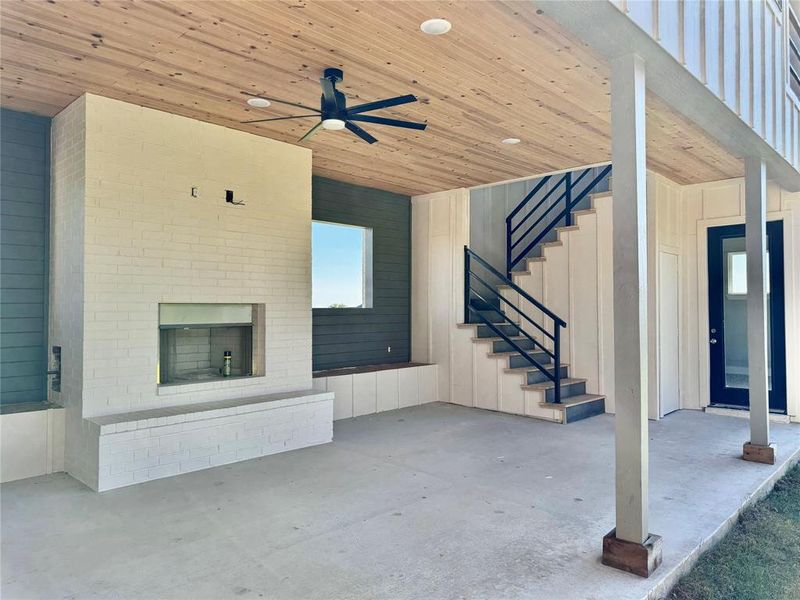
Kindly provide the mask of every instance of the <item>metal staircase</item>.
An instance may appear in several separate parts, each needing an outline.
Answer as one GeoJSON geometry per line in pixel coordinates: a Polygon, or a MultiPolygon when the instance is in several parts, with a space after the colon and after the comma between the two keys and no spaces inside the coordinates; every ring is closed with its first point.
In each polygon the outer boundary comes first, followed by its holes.
{"type": "Polygon", "coordinates": [[[572,214],[590,194],[596,193],[599,183],[607,181],[611,165],[603,168],[565,174],[555,181],[548,177],[542,179],[511,212],[506,220],[507,242],[507,262],[505,275],[465,245],[464,250],[464,323],[475,325],[474,342],[491,343],[490,357],[507,359],[505,373],[521,375],[523,379],[521,386],[524,391],[538,393],[541,406],[556,409],[561,416],[557,420],[565,424],[605,412],[605,399],[602,395],[586,393],[586,379],[572,377],[569,364],[562,362],[562,336],[568,325],[564,319],[528,293],[514,281],[515,267],[521,264],[526,265],[529,259],[541,260],[541,246],[558,242],[553,240],[560,230],[572,227],[572,214]]]}
{"type": "Polygon", "coordinates": [[[516,373],[524,376],[522,390],[539,393],[543,403],[562,412],[560,422],[567,423],[603,413],[605,409],[604,396],[586,393],[586,379],[571,377],[570,366],[561,360],[561,334],[566,322],[528,294],[511,280],[503,275],[482,258],[465,246],[464,250],[465,270],[465,323],[475,324],[475,342],[491,342],[490,357],[507,359],[506,373],[516,373]],[[500,287],[488,282],[489,275],[499,279],[503,288],[515,292],[522,301],[513,303],[500,287]],[[536,321],[519,306],[523,302],[528,303],[544,316],[536,321]]]}

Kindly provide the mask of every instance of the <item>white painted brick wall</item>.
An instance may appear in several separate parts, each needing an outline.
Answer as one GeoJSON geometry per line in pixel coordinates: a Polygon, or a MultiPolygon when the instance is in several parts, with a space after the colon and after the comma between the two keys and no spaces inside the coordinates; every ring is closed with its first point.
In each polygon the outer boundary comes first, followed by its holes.
{"type": "Polygon", "coordinates": [[[97,449],[86,436],[82,404],[84,352],[83,310],[84,288],[84,228],[86,106],[84,98],[80,98],[54,117],[51,128],[51,181],[50,240],[51,252],[49,268],[49,345],[62,347],[61,392],[49,392],[49,399],[65,407],[65,438],[70,441],[65,445],[65,467],[68,472],[91,487],[96,486],[97,468],[97,449]]]}
{"type": "MultiPolygon", "coordinates": [[[[293,447],[317,438],[312,426],[305,438],[280,439],[280,430],[255,430],[246,446],[234,431],[232,439],[200,440],[173,450],[174,461],[154,464],[144,437],[133,438],[128,470],[107,463],[100,469],[99,431],[88,418],[175,406],[184,406],[311,388],[311,152],[307,149],[98,96],[84,95],[54,118],[52,130],[52,246],[50,320],[50,343],[63,346],[63,391],[52,398],[66,407],[66,469],[93,489],[103,489],[293,447]],[[266,370],[264,376],[159,388],[156,379],[158,359],[158,304],[167,302],[252,303],[265,307],[263,346],[253,352],[265,356],[266,370]],[[229,188],[245,206],[232,206],[223,200],[229,188]],[[200,189],[199,199],[191,196],[192,186],[200,189]],[[216,454],[201,454],[216,445],[216,454]]],[[[145,427],[161,429],[167,445],[166,428],[178,425],[163,416],[145,427]]],[[[127,423],[115,435],[136,430],[140,425],[127,423]]]]}
{"type": "Polygon", "coordinates": [[[99,470],[97,490],[101,491],[272,454],[330,442],[332,438],[333,394],[308,391],[296,394],[283,394],[251,399],[247,404],[237,405],[233,402],[212,403],[184,409],[197,411],[178,413],[179,408],[161,409],[118,416],[99,417],[86,421],[93,426],[99,451],[99,470]]]}
{"type": "Polygon", "coordinates": [[[311,387],[310,229],[311,213],[311,153],[307,149],[102,97],[86,95],[85,227],[84,242],[84,318],[83,417],[88,417],[311,387]],[[265,304],[265,335],[266,372],[265,376],[158,389],[156,382],[158,354],[158,304],[165,302],[228,302],[265,304]],[[232,189],[245,206],[233,206],[224,202],[225,189],[232,189]],[[191,187],[199,187],[200,198],[191,197],[191,187]]]}

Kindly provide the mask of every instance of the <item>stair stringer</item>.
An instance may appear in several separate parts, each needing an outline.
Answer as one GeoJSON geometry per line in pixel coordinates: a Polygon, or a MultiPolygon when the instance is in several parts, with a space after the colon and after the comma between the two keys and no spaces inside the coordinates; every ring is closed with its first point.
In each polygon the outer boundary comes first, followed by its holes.
{"type": "Polygon", "coordinates": [[[513,272],[513,282],[535,298],[543,298],[543,303],[568,323],[566,330],[562,330],[562,363],[569,363],[571,376],[585,378],[587,393],[606,395],[606,410],[613,413],[613,339],[612,224],[612,208],[611,193],[592,194],[592,208],[573,213],[574,221],[573,226],[556,228],[557,240],[542,245],[542,256],[527,259],[525,271],[513,272]]]}
{"type": "MultiPolygon", "coordinates": [[[[570,365],[570,377],[586,378],[586,392],[606,396],[606,412],[613,412],[613,379],[613,309],[611,203],[610,193],[592,194],[592,208],[573,213],[574,226],[556,228],[557,240],[541,245],[542,257],[527,258],[526,270],[512,273],[513,281],[533,298],[539,299],[569,324],[562,332],[562,362],[570,365]],[[595,335],[587,335],[586,331],[594,331],[595,335]]],[[[477,324],[458,324],[460,330],[452,349],[457,364],[464,368],[463,374],[454,368],[453,389],[459,391],[451,401],[471,407],[526,416],[559,423],[563,422],[564,411],[548,408],[543,391],[523,389],[526,379],[525,370],[511,370],[508,355],[492,353],[492,338],[477,338],[477,324]]],[[[540,312],[508,286],[499,286],[502,295],[539,323],[548,323],[540,312]]],[[[521,322],[523,328],[551,350],[553,346],[536,328],[519,318],[515,311],[503,303],[504,311],[513,321],[521,322]]]]}
{"type": "Polygon", "coordinates": [[[540,406],[544,401],[544,392],[524,390],[522,386],[526,383],[526,375],[524,371],[507,371],[510,366],[508,355],[492,353],[492,338],[477,338],[474,333],[477,329],[477,324],[458,324],[460,329],[469,329],[473,332],[470,341],[471,352],[470,386],[472,393],[468,403],[463,396],[457,403],[483,409],[531,417],[560,423],[562,419],[561,411],[540,406]]]}

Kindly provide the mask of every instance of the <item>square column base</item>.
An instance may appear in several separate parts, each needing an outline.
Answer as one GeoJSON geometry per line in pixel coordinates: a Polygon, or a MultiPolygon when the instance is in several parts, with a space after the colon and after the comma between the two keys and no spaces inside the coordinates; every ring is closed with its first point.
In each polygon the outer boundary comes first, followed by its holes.
{"type": "Polygon", "coordinates": [[[616,527],[603,537],[603,545],[602,564],[625,571],[647,578],[662,564],[662,540],[661,536],[650,534],[643,544],[628,541],[616,538],[616,527]]]}
{"type": "Polygon", "coordinates": [[[775,462],[777,448],[776,444],[762,445],[758,445],[748,442],[743,445],[743,452],[742,459],[747,461],[756,462],[773,465],[775,462]]]}

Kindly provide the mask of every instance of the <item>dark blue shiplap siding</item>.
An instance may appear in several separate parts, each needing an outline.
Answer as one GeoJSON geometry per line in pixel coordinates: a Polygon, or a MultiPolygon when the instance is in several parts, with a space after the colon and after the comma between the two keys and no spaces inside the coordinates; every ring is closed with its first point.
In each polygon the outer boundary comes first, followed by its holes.
{"type": "Polygon", "coordinates": [[[50,119],[0,108],[0,401],[4,404],[23,402],[37,402],[46,400],[47,274],[49,191],[49,147],[50,119]]]}
{"type": "Polygon", "coordinates": [[[368,309],[313,309],[313,369],[318,370],[375,364],[408,362],[410,354],[410,232],[411,205],[409,196],[353,185],[314,176],[312,188],[312,214],[314,220],[340,223],[373,228],[373,307],[368,309]],[[386,351],[391,345],[391,353],[386,351]]]}

